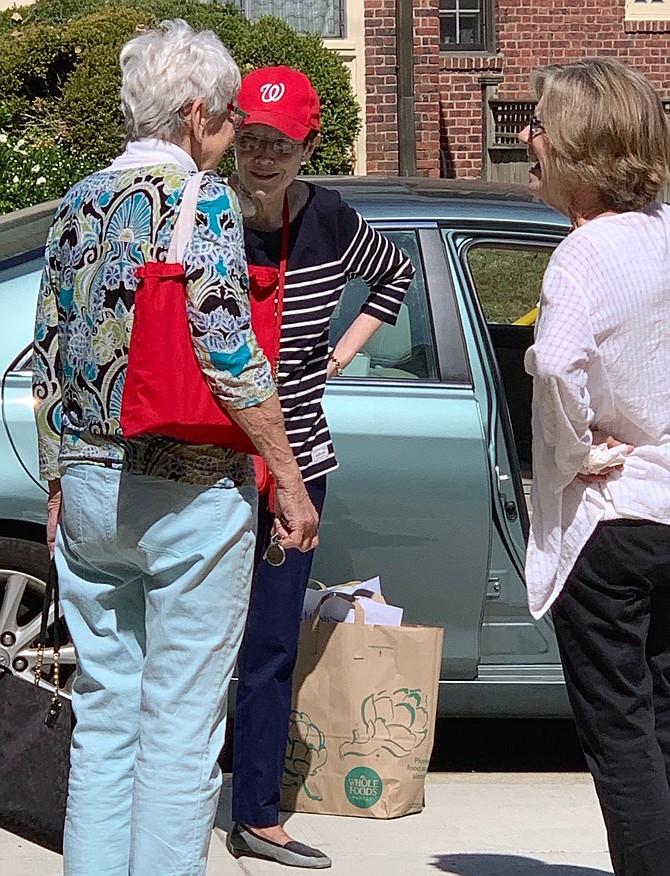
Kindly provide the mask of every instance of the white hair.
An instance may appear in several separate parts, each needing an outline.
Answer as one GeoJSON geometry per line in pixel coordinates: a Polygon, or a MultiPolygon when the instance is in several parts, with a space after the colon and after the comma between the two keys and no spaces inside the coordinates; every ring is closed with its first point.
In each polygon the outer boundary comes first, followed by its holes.
{"type": "Polygon", "coordinates": [[[182,19],[161,21],[160,28],[146,32],[128,41],[121,49],[120,62],[122,73],[121,103],[128,139],[153,138],[179,143],[187,131],[186,112],[195,99],[202,99],[208,118],[208,126],[216,128],[226,114],[227,106],[239,91],[241,80],[239,69],[226,48],[216,35],[210,30],[196,32],[182,19]]]}

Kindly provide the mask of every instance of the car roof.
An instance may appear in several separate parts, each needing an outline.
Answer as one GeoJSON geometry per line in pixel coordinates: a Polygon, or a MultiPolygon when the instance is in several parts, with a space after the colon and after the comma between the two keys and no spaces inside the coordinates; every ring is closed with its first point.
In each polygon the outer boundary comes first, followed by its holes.
{"type": "Polygon", "coordinates": [[[459,220],[463,221],[484,219],[498,221],[528,222],[562,228],[568,227],[568,220],[533,197],[526,186],[489,182],[479,179],[430,179],[421,177],[333,176],[307,176],[302,178],[339,191],[344,199],[371,221],[419,219],[437,221],[459,220]]]}
{"type": "MultiPolygon", "coordinates": [[[[526,187],[511,184],[493,183],[476,179],[429,179],[420,177],[336,176],[306,176],[303,180],[339,190],[343,198],[370,221],[481,221],[523,223],[564,229],[568,225],[567,219],[532,197],[526,187]]],[[[58,202],[52,201],[12,213],[0,217],[0,264],[34,250],[43,248],[47,233],[58,202]]]]}
{"type": "Polygon", "coordinates": [[[389,193],[398,194],[403,197],[425,197],[468,198],[473,195],[486,199],[521,200],[531,202],[535,201],[527,187],[513,184],[493,183],[478,179],[452,179],[416,177],[354,176],[306,176],[300,177],[306,181],[312,181],[330,188],[344,189],[362,196],[389,193]]]}

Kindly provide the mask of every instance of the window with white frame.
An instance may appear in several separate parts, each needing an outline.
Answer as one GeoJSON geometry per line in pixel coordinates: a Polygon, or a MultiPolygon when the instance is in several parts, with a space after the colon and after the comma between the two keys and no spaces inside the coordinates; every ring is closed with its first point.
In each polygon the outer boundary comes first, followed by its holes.
{"type": "Polygon", "coordinates": [[[665,0],[626,0],[626,6],[625,17],[629,20],[664,20],[670,18],[670,3],[665,0]]]}
{"type": "Polygon", "coordinates": [[[439,12],[440,16],[440,46],[443,51],[488,51],[492,49],[492,0],[440,0],[439,12]]]}
{"type": "Polygon", "coordinates": [[[344,8],[345,0],[233,0],[234,4],[242,11],[249,20],[255,21],[264,16],[272,16],[285,22],[300,33],[318,34],[326,38],[345,38],[345,17],[344,8]]]}

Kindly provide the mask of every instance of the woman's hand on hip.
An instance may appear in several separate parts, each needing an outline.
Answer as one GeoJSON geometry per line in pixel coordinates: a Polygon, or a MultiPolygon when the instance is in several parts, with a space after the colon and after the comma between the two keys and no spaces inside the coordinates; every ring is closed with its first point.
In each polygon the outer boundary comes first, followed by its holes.
{"type": "Polygon", "coordinates": [[[625,444],[628,455],[634,450],[634,445],[623,442],[608,434],[597,432],[593,432],[594,438],[594,443],[606,443],[608,448],[612,448],[624,445],[625,444]]]}
{"type": "MultiPolygon", "coordinates": [[[[593,430],[592,435],[592,446],[595,447],[605,444],[608,449],[625,446],[627,455],[634,451],[634,446],[621,441],[606,433],[597,430],[593,430]]],[[[623,470],[624,464],[620,463],[603,469],[597,473],[579,473],[576,478],[586,483],[596,483],[605,481],[613,473],[623,470]]]]}

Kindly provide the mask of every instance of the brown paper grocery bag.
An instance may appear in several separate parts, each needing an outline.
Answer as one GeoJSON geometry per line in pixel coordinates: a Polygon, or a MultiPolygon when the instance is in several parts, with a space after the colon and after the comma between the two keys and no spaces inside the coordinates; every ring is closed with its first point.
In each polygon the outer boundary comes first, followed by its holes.
{"type": "Polygon", "coordinates": [[[425,778],[433,744],[444,629],[420,626],[366,626],[363,609],[357,603],[355,623],[327,623],[316,618],[302,623],[282,793],[282,808],[289,811],[382,818],[390,818],[420,811],[423,806],[425,778]]]}

